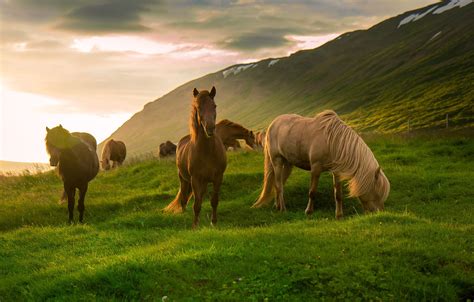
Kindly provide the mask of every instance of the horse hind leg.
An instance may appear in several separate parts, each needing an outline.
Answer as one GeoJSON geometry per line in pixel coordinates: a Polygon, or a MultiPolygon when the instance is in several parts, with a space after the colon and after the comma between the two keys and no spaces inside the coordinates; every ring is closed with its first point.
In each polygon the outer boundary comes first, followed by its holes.
{"type": "Polygon", "coordinates": [[[343,218],[343,207],[342,202],[343,198],[342,189],[342,184],[341,180],[339,176],[335,174],[333,174],[334,197],[336,205],[336,209],[335,213],[336,217],[338,220],[343,218]]]}
{"type": "Polygon", "coordinates": [[[320,175],[322,171],[321,165],[317,164],[313,164],[311,167],[311,183],[309,193],[309,200],[305,211],[306,215],[311,215],[314,211],[314,206],[320,175]]]}
{"type": "Polygon", "coordinates": [[[60,200],[59,199],[58,204],[62,204],[66,202],[67,200],[67,194],[65,190],[63,188],[63,190],[60,200]]]}
{"type": "Polygon", "coordinates": [[[269,204],[274,197],[275,193],[274,189],[275,177],[275,173],[274,168],[267,150],[265,148],[264,153],[264,174],[263,187],[259,197],[252,206],[254,208],[258,208],[269,204]]]}
{"type": "Polygon", "coordinates": [[[88,189],[88,185],[87,183],[80,188],[79,189],[79,197],[78,204],[79,218],[79,222],[82,223],[85,209],[85,203],[84,205],[85,197],[88,189]]]}
{"type": "Polygon", "coordinates": [[[74,186],[66,185],[65,183],[64,188],[64,189],[67,195],[68,205],[69,223],[73,223],[73,216],[75,200],[75,188],[74,186]]]}
{"type": "Polygon", "coordinates": [[[286,211],[286,208],[284,198],[284,188],[283,177],[284,171],[283,173],[285,163],[284,159],[280,157],[276,157],[273,162],[273,164],[275,175],[275,181],[274,183],[277,197],[276,206],[277,210],[284,211],[286,211]]]}

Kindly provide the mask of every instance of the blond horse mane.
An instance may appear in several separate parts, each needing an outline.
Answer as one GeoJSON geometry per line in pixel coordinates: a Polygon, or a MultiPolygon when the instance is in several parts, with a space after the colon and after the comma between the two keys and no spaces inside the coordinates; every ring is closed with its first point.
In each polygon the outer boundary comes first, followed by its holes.
{"type": "MultiPolygon", "coordinates": [[[[375,174],[379,167],[377,160],[370,149],[358,134],[350,127],[344,123],[333,110],[327,110],[320,113],[315,117],[319,122],[325,133],[331,159],[330,167],[330,171],[340,175],[344,179],[350,179],[348,184],[350,197],[357,197],[369,192],[370,190],[375,189],[380,196],[387,197],[389,190],[389,183],[385,176],[379,175],[378,180],[376,179],[375,174]]],[[[379,174],[384,174],[381,170],[379,174]]]]}

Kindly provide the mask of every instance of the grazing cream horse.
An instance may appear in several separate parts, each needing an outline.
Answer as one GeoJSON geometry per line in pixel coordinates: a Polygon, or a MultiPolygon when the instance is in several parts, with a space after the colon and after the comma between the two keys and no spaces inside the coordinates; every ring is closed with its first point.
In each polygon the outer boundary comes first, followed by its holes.
{"type": "Polygon", "coordinates": [[[309,193],[309,201],[305,212],[308,216],[313,213],[315,200],[320,174],[325,171],[333,172],[334,194],[336,206],[336,219],[342,218],[343,214],[342,205],[342,180],[349,179],[349,185],[350,197],[358,197],[365,211],[375,211],[384,209],[384,203],[388,196],[390,189],[390,184],[370,149],[355,131],[345,124],[334,111],[326,110],[311,118],[304,117],[294,114],[282,115],[273,120],[267,131],[264,151],[265,165],[263,190],[253,207],[260,207],[269,203],[273,200],[276,190],[276,207],[281,211],[285,211],[285,203],[283,195],[283,187],[291,172],[292,166],[311,171],[311,183],[309,193]]]}

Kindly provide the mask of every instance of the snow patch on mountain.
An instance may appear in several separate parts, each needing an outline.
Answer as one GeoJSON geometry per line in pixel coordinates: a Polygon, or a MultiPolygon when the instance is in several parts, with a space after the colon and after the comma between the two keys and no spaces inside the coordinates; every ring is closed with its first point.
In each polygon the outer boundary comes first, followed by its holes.
{"type": "Polygon", "coordinates": [[[428,41],[431,41],[438,37],[442,32],[443,31],[440,31],[434,35],[432,36],[434,37],[430,37],[432,38],[428,41]]]}
{"type": "Polygon", "coordinates": [[[230,75],[232,74],[236,75],[241,72],[244,71],[249,68],[253,68],[257,66],[259,64],[249,64],[245,65],[235,66],[224,71],[222,73],[224,77],[225,78],[230,75]]]}
{"type": "Polygon", "coordinates": [[[275,60],[271,60],[268,65],[268,67],[270,67],[278,62],[280,59],[273,59],[275,60]]]}
{"type": "Polygon", "coordinates": [[[440,14],[451,9],[455,7],[459,7],[461,8],[473,2],[473,0],[451,0],[449,3],[444,6],[440,7],[433,12],[433,14],[440,14]]]}
{"type": "Polygon", "coordinates": [[[439,7],[440,6],[434,6],[424,12],[417,13],[411,14],[401,20],[398,26],[398,28],[408,23],[417,21],[429,14],[431,13],[434,14],[440,14],[445,12],[453,8],[458,7],[462,8],[463,7],[469,4],[474,2],[474,0],[451,0],[451,1],[444,5],[439,7]]]}
{"type": "Polygon", "coordinates": [[[418,13],[412,14],[405,18],[401,20],[401,21],[398,26],[398,28],[410,22],[418,21],[419,20],[424,17],[437,8],[437,6],[435,6],[423,13],[418,13]]]}

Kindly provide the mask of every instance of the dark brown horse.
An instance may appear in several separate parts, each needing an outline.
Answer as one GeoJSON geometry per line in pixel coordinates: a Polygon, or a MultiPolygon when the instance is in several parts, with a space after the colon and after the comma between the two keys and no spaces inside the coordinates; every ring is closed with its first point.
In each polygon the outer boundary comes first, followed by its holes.
{"type": "Polygon", "coordinates": [[[216,126],[216,133],[221,139],[226,149],[230,147],[236,148],[240,148],[240,144],[238,143],[237,139],[241,139],[245,140],[246,144],[252,148],[256,147],[255,146],[255,138],[254,133],[241,125],[237,123],[224,119],[219,122],[216,126]]]}
{"type": "Polygon", "coordinates": [[[176,153],[177,146],[169,140],[164,143],[161,143],[159,147],[159,154],[160,158],[162,158],[168,156],[175,155],[176,153]]]}
{"type": "Polygon", "coordinates": [[[204,90],[200,92],[195,88],[193,92],[194,98],[192,102],[192,108],[189,122],[190,132],[190,136],[183,137],[178,144],[176,161],[180,180],[180,190],[175,198],[164,210],[168,212],[180,212],[184,211],[191,196],[193,193],[195,199],[193,208],[194,214],[193,228],[198,227],[202,201],[205,195],[208,183],[213,183],[213,194],[211,198],[212,214],[211,222],[214,226],[217,222],[217,209],[219,198],[220,187],[223,179],[223,175],[226,168],[226,154],[224,146],[219,136],[215,135],[216,125],[216,106],[214,99],[216,94],[216,90],[213,86],[210,92],[204,90]]]}
{"type": "Polygon", "coordinates": [[[46,127],[47,133],[45,140],[47,152],[51,155],[50,163],[54,163],[56,158],[59,173],[63,181],[64,186],[64,190],[67,194],[69,215],[69,221],[73,222],[73,213],[75,201],[75,190],[79,189],[78,211],[79,209],[79,221],[82,222],[85,208],[84,203],[86,193],[88,188],[88,184],[97,174],[99,170],[99,162],[96,152],[91,145],[87,143],[79,137],[74,136],[60,125],[51,129],[46,127]]]}
{"type": "Polygon", "coordinates": [[[107,170],[114,167],[121,166],[126,157],[126,148],[125,144],[121,141],[110,139],[104,146],[101,156],[101,163],[102,169],[107,170]],[[113,161],[112,166],[110,165],[110,161],[113,161]]]}
{"type": "MultiPolygon", "coordinates": [[[[84,132],[72,132],[71,135],[79,138],[84,142],[88,144],[89,144],[90,148],[92,148],[95,152],[97,149],[97,142],[95,138],[91,134],[84,132]]],[[[50,165],[53,166],[57,166],[59,159],[59,157],[52,155],[50,157],[50,165]]],[[[59,202],[61,204],[67,201],[67,194],[64,190],[61,197],[61,198],[59,202]]]]}

